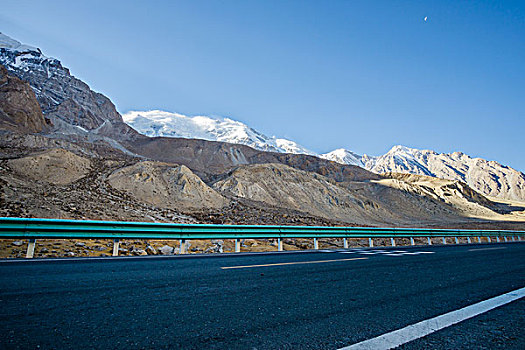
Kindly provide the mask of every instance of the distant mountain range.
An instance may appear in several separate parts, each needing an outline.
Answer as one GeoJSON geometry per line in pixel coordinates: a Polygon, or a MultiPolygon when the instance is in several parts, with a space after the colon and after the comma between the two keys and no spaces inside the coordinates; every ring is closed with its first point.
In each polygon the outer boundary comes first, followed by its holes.
{"type": "Polygon", "coordinates": [[[385,154],[378,157],[365,155],[360,155],[345,149],[339,149],[323,154],[317,154],[291,140],[266,136],[241,122],[230,119],[205,116],[195,116],[191,117],[175,113],[155,110],[151,111],[132,111],[124,114],[123,119],[126,123],[142,134],[153,137],[158,136],[192,138],[246,145],[259,150],[273,152],[312,155],[346,165],[355,165],[376,173],[405,173],[423,175],[451,180],[458,180],[464,182],[481,193],[490,196],[512,200],[525,201],[525,174],[494,161],[488,161],[481,158],[473,158],[460,152],[448,153],[439,153],[429,150],[421,150],[398,145],[393,147],[385,154]]]}

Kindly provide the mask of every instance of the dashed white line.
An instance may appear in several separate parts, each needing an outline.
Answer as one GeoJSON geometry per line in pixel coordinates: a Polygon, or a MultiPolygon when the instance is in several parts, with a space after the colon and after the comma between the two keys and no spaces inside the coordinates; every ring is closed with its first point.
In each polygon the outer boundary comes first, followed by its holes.
{"type": "Polygon", "coordinates": [[[340,350],[379,349],[391,349],[414,340],[421,338],[442,329],[479,315],[519,299],[525,297],[525,287],[502,295],[444,314],[382,335],[368,340],[339,349],[340,350]]]}

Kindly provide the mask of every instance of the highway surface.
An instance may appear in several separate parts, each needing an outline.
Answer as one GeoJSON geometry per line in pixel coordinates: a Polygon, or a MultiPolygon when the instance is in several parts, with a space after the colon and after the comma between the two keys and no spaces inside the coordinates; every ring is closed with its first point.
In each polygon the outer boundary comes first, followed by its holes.
{"type": "MultiPolygon", "coordinates": [[[[0,349],[107,349],[157,348],[167,349],[338,349],[375,338],[436,317],[458,310],[525,287],[525,243],[514,243],[379,248],[292,253],[250,254],[229,254],[209,256],[67,259],[62,260],[0,261],[0,349]]],[[[402,349],[525,349],[525,298],[514,297],[516,300],[402,345],[402,349]]]]}

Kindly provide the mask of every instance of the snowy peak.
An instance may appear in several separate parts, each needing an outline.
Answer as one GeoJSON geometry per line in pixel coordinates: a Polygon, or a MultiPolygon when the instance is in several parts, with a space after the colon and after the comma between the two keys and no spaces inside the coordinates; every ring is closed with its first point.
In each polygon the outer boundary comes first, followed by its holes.
{"type": "Polygon", "coordinates": [[[362,161],[363,157],[351,151],[341,148],[325,154],[322,154],[318,157],[325,159],[333,161],[342,164],[354,165],[364,167],[364,163],[362,161]]]}
{"type": "Polygon", "coordinates": [[[375,158],[373,162],[365,162],[366,169],[377,173],[395,172],[400,173],[407,173],[430,176],[439,178],[464,182],[484,195],[525,202],[525,174],[494,161],[488,161],[484,159],[471,157],[461,152],[447,153],[439,153],[429,150],[421,150],[400,146],[396,146],[382,156],[375,158]]]}
{"type": "Polygon", "coordinates": [[[365,155],[361,156],[344,149],[340,149],[319,156],[323,158],[332,160],[342,164],[358,165],[370,171],[377,173],[405,173],[428,176],[464,182],[484,195],[525,202],[525,174],[494,161],[489,161],[479,158],[473,158],[461,152],[447,153],[439,153],[429,150],[422,150],[399,145],[393,147],[384,155],[377,157],[373,157],[365,155]]]}
{"type": "Polygon", "coordinates": [[[32,46],[26,45],[25,45],[14,39],[0,32],[0,48],[8,49],[11,50],[19,52],[24,52],[35,51],[41,53],[40,49],[37,48],[32,46]]]}
{"type": "Polygon", "coordinates": [[[58,62],[58,60],[43,55],[40,49],[32,46],[23,44],[16,40],[0,32],[0,49],[3,58],[0,63],[4,64],[8,69],[17,69],[28,70],[36,65],[40,65],[44,61],[58,62]]]}
{"type": "Polygon", "coordinates": [[[123,121],[140,133],[152,137],[167,137],[192,138],[246,145],[262,151],[315,155],[315,153],[290,140],[266,136],[243,123],[225,117],[191,116],[157,110],[150,111],[131,111],[123,114],[123,121]]]}

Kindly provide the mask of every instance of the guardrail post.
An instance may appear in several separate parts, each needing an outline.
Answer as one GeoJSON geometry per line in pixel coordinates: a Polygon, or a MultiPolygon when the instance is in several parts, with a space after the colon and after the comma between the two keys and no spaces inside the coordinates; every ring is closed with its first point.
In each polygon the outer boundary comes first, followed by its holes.
{"type": "Polygon", "coordinates": [[[182,239],[179,241],[180,245],[180,251],[179,249],[180,254],[186,254],[186,240],[184,239],[182,239]]]}
{"type": "Polygon", "coordinates": [[[395,240],[392,236],[391,241],[391,246],[396,246],[395,241],[395,240]]]}
{"type": "Polygon", "coordinates": [[[373,240],[374,239],[370,237],[369,240],[369,247],[373,247],[374,245],[373,240]]]}
{"type": "Polygon", "coordinates": [[[507,236],[504,236],[504,241],[507,242],[507,236]]]}
{"type": "Polygon", "coordinates": [[[414,238],[412,237],[410,237],[410,243],[412,246],[415,245],[414,242],[414,238]]]}
{"type": "Polygon", "coordinates": [[[239,239],[236,239],[234,240],[235,244],[235,252],[238,253],[240,252],[240,243],[239,239]]]}
{"type": "Polygon", "coordinates": [[[467,242],[470,244],[471,243],[471,239],[469,235],[467,238],[467,242]]]}
{"type": "Polygon", "coordinates": [[[480,236],[476,237],[478,238],[478,243],[481,243],[481,237],[480,236]]]}
{"type": "Polygon", "coordinates": [[[445,246],[447,243],[446,242],[446,238],[444,235],[442,238],[442,242],[445,246]]]}
{"type": "Polygon", "coordinates": [[[26,255],[26,258],[32,258],[34,257],[34,253],[36,244],[36,239],[29,239],[26,255]]]}
{"type": "Polygon", "coordinates": [[[500,240],[500,237],[498,236],[497,235],[496,240],[499,244],[500,240]]]}
{"type": "Polygon", "coordinates": [[[348,247],[348,242],[347,238],[343,238],[343,246],[346,250],[348,247]]]}
{"type": "Polygon", "coordinates": [[[317,249],[315,250],[319,249],[318,241],[317,238],[314,238],[314,249],[317,249]]]}
{"type": "Polygon", "coordinates": [[[456,235],[455,240],[455,244],[459,244],[458,238],[456,235]]]}
{"type": "Polygon", "coordinates": [[[512,241],[515,241],[515,236],[512,236],[512,241]]]}
{"type": "Polygon", "coordinates": [[[113,249],[112,256],[118,256],[119,250],[119,239],[114,239],[113,242],[113,249]]]}
{"type": "Polygon", "coordinates": [[[283,251],[283,245],[282,240],[279,236],[278,241],[278,251],[283,251]]]}
{"type": "Polygon", "coordinates": [[[491,237],[489,236],[487,236],[487,239],[488,243],[491,243],[491,237]]]}
{"type": "Polygon", "coordinates": [[[427,237],[428,245],[432,245],[432,242],[430,237],[427,237]]]}

